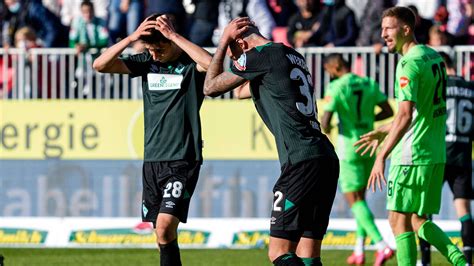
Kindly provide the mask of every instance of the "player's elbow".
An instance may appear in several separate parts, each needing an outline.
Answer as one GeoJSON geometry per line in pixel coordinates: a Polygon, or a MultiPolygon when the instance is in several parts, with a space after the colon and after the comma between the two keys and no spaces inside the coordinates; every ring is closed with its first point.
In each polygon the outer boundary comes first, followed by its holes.
{"type": "Polygon", "coordinates": [[[212,84],[213,83],[205,82],[203,90],[203,92],[205,96],[216,97],[220,95],[220,93],[216,90],[214,85],[212,84]]]}
{"type": "Polygon", "coordinates": [[[93,66],[92,64],[93,69],[99,72],[104,72],[105,70],[105,64],[103,64],[99,61],[101,60],[96,59],[95,61],[94,59],[93,66]]]}

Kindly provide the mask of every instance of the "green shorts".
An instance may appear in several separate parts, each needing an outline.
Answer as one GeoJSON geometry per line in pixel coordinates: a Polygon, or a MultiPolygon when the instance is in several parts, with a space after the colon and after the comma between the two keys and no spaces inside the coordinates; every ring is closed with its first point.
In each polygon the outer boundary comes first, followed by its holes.
{"type": "Polygon", "coordinates": [[[369,158],[361,160],[353,161],[348,161],[340,160],[340,169],[339,182],[342,192],[346,193],[359,191],[366,188],[369,176],[375,160],[375,158],[369,158]]]}
{"type": "Polygon", "coordinates": [[[397,165],[391,166],[389,172],[389,177],[387,185],[387,210],[408,213],[415,213],[419,215],[430,214],[438,214],[440,209],[442,184],[443,186],[444,164],[434,164],[430,165],[419,165],[415,166],[397,165]]]}

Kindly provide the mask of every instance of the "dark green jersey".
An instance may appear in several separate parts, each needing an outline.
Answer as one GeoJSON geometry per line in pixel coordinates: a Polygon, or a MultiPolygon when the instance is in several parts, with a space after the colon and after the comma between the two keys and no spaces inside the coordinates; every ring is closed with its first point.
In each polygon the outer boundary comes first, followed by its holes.
{"type": "Polygon", "coordinates": [[[280,161],[282,165],[288,162],[295,163],[322,156],[328,156],[337,158],[333,147],[325,135],[321,133],[319,123],[317,119],[317,108],[313,98],[314,88],[312,84],[312,78],[308,70],[303,56],[294,50],[281,44],[269,43],[263,46],[258,46],[243,54],[231,67],[232,72],[250,81],[252,97],[258,112],[264,122],[275,137],[280,161]]]}
{"type": "Polygon", "coordinates": [[[446,141],[447,159],[446,164],[464,167],[469,167],[472,162],[472,143],[474,132],[474,125],[473,121],[474,115],[474,82],[469,82],[458,76],[448,76],[447,85],[446,101],[447,109],[446,134],[446,141]]]}
{"type": "Polygon", "coordinates": [[[201,126],[199,112],[204,98],[203,87],[205,75],[197,71],[195,62],[184,52],[176,61],[165,63],[154,61],[149,52],[130,56],[123,59],[133,77],[141,76],[143,81],[142,85],[144,108],[145,140],[144,161],[169,161],[182,159],[202,161],[202,147],[201,126]]]}

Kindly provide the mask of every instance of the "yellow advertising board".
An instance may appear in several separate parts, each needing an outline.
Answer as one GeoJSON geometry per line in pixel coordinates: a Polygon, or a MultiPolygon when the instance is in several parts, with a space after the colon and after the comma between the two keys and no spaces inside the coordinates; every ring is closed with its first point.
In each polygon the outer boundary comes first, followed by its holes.
{"type": "MultiPolygon", "coordinates": [[[[39,159],[54,158],[70,160],[131,159],[143,159],[143,109],[141,100],[131,101],[52,100],[40,101],[0,101],[0,159],[39,159]]],[[[204,159],[211,160],[277,160],[277,153],[274,138],[257,113],[252,100],[206,100],[202,106],[201,113],[204,148],[204,159]]],[[[319,110],[322,110],[323,101],[318,101],[319,110]]],[[[335,137],[336,130],[333,130],[331,138],[335,137]]]]}
{"type": "MultiPolygon", "coordinates": [[[[94,160],[99,159],[143,159],[143,110],[141,101],[81,101],[51,100],[49,101],[0,101],[0,159],[44,159],[49,158],[94,160]]],[[[204,143],[204,155],[206,159],[278,159],[273,137],[267,129],[256,112],[252,102],[248,100],[241,101],[221,100],[209,100],[204,103],[201,111],[204,143]]]]}

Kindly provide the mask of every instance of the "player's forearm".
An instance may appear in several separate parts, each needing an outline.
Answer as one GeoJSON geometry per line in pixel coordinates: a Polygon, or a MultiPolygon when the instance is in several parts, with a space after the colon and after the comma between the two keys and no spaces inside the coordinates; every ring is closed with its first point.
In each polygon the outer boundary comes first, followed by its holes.
{"type": "Polygon", "coordinates": [[[177,33],[176,33],[172,35],[171,40],[172,41],[177,45],[193,59],[198,65],[202,67],[204,71],[206,71],[211,63],[212,57],[206,50],[195,44],[177,33]]]}
{"type": "Polygon", "coordinates": [[[224,85],[223,87],[218,77],[223,73],[223,64],[225,57],[225,53],[227,49],[228,45],[228,41],[221,41],[219,45],[216,50],[216,52],[212,58],[211,62],[207,70],[204,86],[204,94],[208,96],[217,96],[221,94],[226,91],[224,85]]]}
{"type": "Polygon", "coordinates": [[[405,134],[410,126],[412,119],[411,113],[399,113],[397,115],[392,123],[381,127],[382,131],[388,130],[388,134],[384,142],[384,144],[380,152],[377,156],[383,159],[386,159],[393,149],[405,134]]]}
{"type": "Polygon", "coordinates": [[[94,60],[93,64],[93,68],[97,71],[106,73],[110,73],[113,72],[113,67],[118,57],[132,42],[129,37],[123,39],[119,42],[104,51],[98,58],[94,60]]]}

